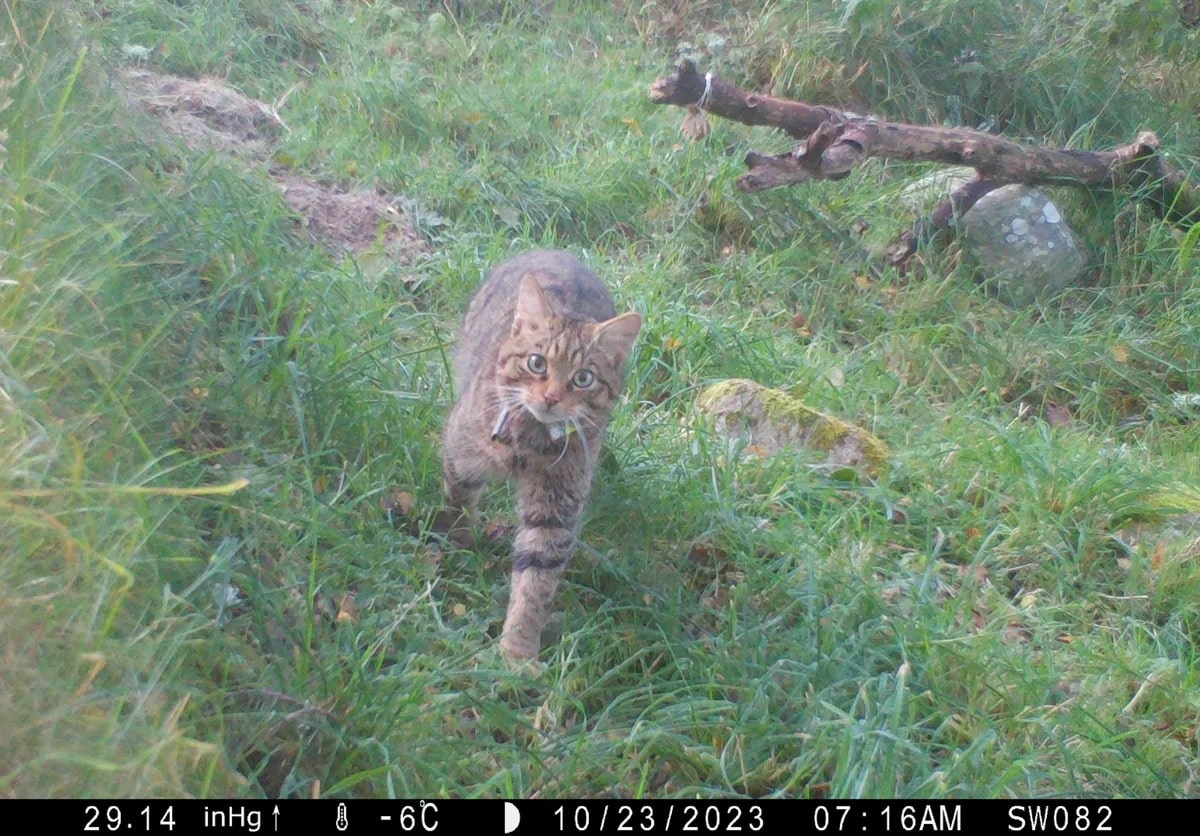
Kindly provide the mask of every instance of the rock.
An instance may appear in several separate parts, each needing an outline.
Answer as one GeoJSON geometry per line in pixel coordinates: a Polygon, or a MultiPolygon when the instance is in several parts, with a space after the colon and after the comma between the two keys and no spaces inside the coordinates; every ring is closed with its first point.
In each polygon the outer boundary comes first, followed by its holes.
{"type": "Polygon", "coordinates": [[[799,449],[808,449],[826,453],[824,466],[832,470],[855,468],[874,478],[886,468],[889,454],[883,442],[858,426],[810,408],[788,393],[768,388],[750,380],[732,379],[713,384],[697,397],[697,408],[712,420],[714,430],[725,438],[746,441],[748,452],[771,456],[799,449]]]}
{"type": "Polygon", "coordinates": [[[964,251],[977,267],[982,279],[993,289],[1001,300],[1015,307],[1025,306],[1062,290],[1070,285],[1086,267],[1087,259],[1076,243],[1074,235],[1055,205],[1041,190],[1012,183],[986,194],[964,215],[961,222],[964,251]]]}
{"type": "Polygon", "coordinates": [[[933,171],[905,186],[900,195],[900,203],[916,214],[924,215],[932,211],[939,203],[947,198],[953,191],[974,178],[976,173],[973,168],[962,166],[949,166],[933,171]]]}

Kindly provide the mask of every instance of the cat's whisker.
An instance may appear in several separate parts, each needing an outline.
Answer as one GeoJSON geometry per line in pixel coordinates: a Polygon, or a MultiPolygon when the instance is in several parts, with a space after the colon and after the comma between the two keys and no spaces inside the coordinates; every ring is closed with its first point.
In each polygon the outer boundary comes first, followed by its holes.
{"type": "Polygon", "coordinates": [[[494,404],[503,410],[510,409],[520,405],[520,397],[519,390],[511,392],[505,392],[498,389],[497,395],[493,400],[494,404]]]}
{"type": "Polygon", "coordinates": [[[594,429],[599,430],[603,429],[602,425],[589,414],[581,414],[575,417],[585,421],[594,429]]]}
{"type": "Polygon", "coordinates": [[[502,408],[510,411],[518,408],[528,410],[523,397],[523,390],[515,387],[506,387],[500,390],[500,395],[495,402],[502,408]]]}
{"type": "Polygon", "coordinates": [[[571,422],[576,431],[575,434],[578,435],[580,442],[584,450],[585,460],[590,462],[592,460],[586,437],[586,435],[577,418],[572,418],[571,422]]]}

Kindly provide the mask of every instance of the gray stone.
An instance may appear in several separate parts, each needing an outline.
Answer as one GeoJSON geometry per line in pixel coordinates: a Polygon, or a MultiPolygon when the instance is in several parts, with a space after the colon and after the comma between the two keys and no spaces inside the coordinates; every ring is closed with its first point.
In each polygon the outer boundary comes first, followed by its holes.
{"type": "Polygon", "coordinates": [[[920,215],[928,214],[942,201],[946,199],[953,191],[974,178],[976,173],[973,168],[962,166],[947,166],[928,173],[904,187],[899,198],[902,204],[911,211],[920,215]]]}
{"type": "Polygon", "coordinates": [[[1087,258],[1076,242],[1075,236],[1050,198],[1039,189],[1018,184],[1012,184],[992,191],[980,199],[961,219],[963,250],[975,265],[981,278],[992,288],[1001,300],[1015,307],[1025,306],[1067,288],[1087,266],[1087,258]]]}

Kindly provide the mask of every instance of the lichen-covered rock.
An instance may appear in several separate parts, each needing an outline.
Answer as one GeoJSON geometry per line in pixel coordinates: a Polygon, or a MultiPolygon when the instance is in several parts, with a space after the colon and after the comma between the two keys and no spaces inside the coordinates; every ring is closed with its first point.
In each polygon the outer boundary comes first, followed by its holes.
{"type": "Polygon", "coordinates": [[[751,380],[731,379],[711,385],[697,397],[697,408],[711,419],[715,431],[726,438],[745,441],[751,451],[766,455],[806,449],[825,453],[825,465],[833,469],[854,468],[871,477],[876,477],[886,468],[889,456],[886,444],[862,428],[811,408],[786,392],[765,387],[751,380]]]}
{"type": "Polygon", "coordinates": [[[1054,203],[1039,189],[1012,183],[986,194],[962,218],[964,250],[976,265],[982,279],[990,285],[1002,301],[1015,307],[1025,306],[1068,287],[1086,267],[1087,259],[1076,243],[1075,237],[1054,203]]]}

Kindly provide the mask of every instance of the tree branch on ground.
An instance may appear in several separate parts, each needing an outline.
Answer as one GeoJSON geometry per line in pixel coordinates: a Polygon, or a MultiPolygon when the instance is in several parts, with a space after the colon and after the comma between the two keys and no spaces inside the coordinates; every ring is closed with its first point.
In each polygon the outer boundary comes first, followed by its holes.
{"type": "Polygon", "coordinates": [[[951,228],[955,217],[965,212],[987,193],[1006,184],[1069,186],[1129,191],[1148,203],[1158,215],[1184,228],[1200,222],[1200,193],[1181,170],[1162,157],[1160,138],[1150,131],[1140,133],[1131,144],[1105,151],[1081,151],[1021,143],[988,133],[961,128],[909,125],[750,92],[709,74],[701,75],[692,61],[681,60],[672,76],[660,78],[651,85],[649,93],[652,103],[687,107],[694,116],[696,107],[716,116],[745,124],[774,127],[803,142],[792,151],[778,156],[750,152],[745,159],[749,170],[736,181],[741,191],[752,192],[824,179],[841,179],[868,157],[969,166],[975,169],[976,177],[954,191],[934,211],[896,239],[887,249],[886,260],[903,268],[921,243],[934,233],[951,228]]]}

